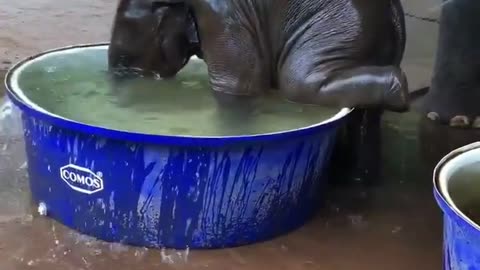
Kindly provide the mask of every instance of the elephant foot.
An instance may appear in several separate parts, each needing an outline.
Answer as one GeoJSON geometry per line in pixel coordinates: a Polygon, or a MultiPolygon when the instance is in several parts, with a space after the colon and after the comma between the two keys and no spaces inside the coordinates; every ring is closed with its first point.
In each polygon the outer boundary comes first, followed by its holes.
{"type": "Polygon", "coordinates": [[[477,91],[477,86],[473,83],[469,83],[467,87],[459,85],[456,80],[453,82],[453,86],[451,81],[444,81],[444,76],[437,75],[432,82],[432,87],[427,95],[421,100],[421,110],[426,116],[431,121],[438,124],[455,128],[472,129],[480,129],[480,109],[477,104],[480,97],[480,92],[477,91]]]}
{"type": "Polygon", "coordinates": [[[436,111],[431,110],[427,113],[426,117],[432,121],[437,122],[443,124],[447,124],[452,127],[457,128],[469,128],[480,129],[480,115],[473,117],[462,113],[456,114],[442,114],[436,111]]]}

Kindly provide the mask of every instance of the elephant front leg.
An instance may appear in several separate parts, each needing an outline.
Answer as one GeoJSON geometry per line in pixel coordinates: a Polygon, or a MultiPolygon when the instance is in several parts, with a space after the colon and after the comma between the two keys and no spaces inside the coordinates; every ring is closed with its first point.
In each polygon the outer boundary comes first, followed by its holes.
{"type": "Polygon", "coordinates": [[[322,71],[322,67],[318,67],[316,71],[298,72],[298,69],[285,69],[282,83],[282,91],[287,98],[295,102],[329,106],[334,106],[368,108],[379,107],[388,110],[398,112],[403,112],[407,111],[409,107],[408,94],[408,83],[405,75],[398,67],[392,66],[362,66],[357,68],[342,69],[332,72],[328,72],[322,71]]]}
{"type": "Polygon", "coordinates": [[[209,32],[203,33],[204,41],[203,45],[204,58],[208,66],[210,83],[217,106],[217,112],[215,115],[227,130],[234,130],[240,133],[245,132],[249,132],[255,124],[255,114],[258,108],[257,103],[258,97],[266,90],[270,89],[270,75],[266,66],[265,59],[260,56],[255,40],[245,28],[238,26],[229,26],[235,29],[233,33],[227,30],[219,32],[209,32]]]}
{"type": "Polygon", "coordinates": [[[370,184],[374,183],[379,180],[381,167],[381,118],[383,109],[399,112],[407,111],[409,107],[408,98],[408,84],[404,73],[398,68],[394,66],[368,66],[346,69],[330,73],[321,71],[327,68],[317,68],[318,72],[299,73],[302,69],[298,67],[294,69],[285,69],[282,84],[282,92],[290,99],[296,102],[331,106],[358,107],[348,118],[345,129],[345,137],[340,137],[332,165],[346,169],[339,176],[338,171],[332,173],[335,177],[352,179],[370,184]]]}

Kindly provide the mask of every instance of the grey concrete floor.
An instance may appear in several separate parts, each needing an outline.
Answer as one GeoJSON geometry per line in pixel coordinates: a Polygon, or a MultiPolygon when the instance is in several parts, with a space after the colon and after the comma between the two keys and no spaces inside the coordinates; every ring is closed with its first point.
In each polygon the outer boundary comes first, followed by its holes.
{"type": "MultiPolygon", "coordinates": [[[[338,187],[331,190],[327,205],[313,222],[290,234],[268,242],[240,248],[214,251],[196,251],[148,250],[101,242],[78,234],[48,219],[32,216],[29,206],[27,180],[21,136],[0,136],[0,270],[30,269],[203,269],[262,269],[268,266],[278,269],[302,269],[345,270],[349,269],[384,270],[408,269],[439,270],[442,262],[441,245],[442,230],[441,215],[432,198],[430,175],[432,166],[448,149],[475,139],[479,135],[452,134],[460,139],[448,144],[438,152],[436,148],[421,138],[439,132],[437,127],[424,125],[419,128],[420,118],[414,113],[404,114],[386,114],[384,129],[384,181],[372,187],[357,185],[338,187]]],[[[0,0],[0,70],[4,70],[20,59],[43,50],[73,44],[107,41],[116,0],[29,0],[14,2],[7,0],[0,0]]],[[[403,65],[409,78],[411,90],[429,85],[437,38],[437,24],[407,17],[408,45],[403,65]]],[[[437,1],[429,0],[404,0],[405,8],[408,13],[418,16],[437,18],[439,9],[437,1]]]]}

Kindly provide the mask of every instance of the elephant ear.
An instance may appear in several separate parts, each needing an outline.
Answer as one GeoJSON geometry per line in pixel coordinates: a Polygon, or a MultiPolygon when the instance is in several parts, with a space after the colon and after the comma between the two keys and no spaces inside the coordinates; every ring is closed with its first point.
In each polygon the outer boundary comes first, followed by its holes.
{"type": "MultiPolygon", "coordinates": [[[[186,16],[187,23],[187,27],[186,32],[190,46],[195,49],[192,49],[197,56],[201,58],[202,56],[200,43],[200,39],[197,27],[197,22],[191,7],[189,7],[186,1],[189,0],[152,0],[152,11],[163,9],[161,8],[184,8],[186,16]]],[[[159,12],[158,16],[162,16],[162,12],[159,12]]],[[[161,19],[158,20],[161,21],[161,19]]]]}

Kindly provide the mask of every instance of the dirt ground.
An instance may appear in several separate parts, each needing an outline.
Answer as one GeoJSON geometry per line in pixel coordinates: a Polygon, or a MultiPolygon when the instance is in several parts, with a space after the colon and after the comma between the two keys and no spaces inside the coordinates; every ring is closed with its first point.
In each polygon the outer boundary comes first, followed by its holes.
{"type": "MultiPolygon", "coordinates": [[[[395,166],[389,170],[390,179],[377,188],[362,188],[356,187],[332,193],[342,193],[340,197],[333,196],[332,201],[318,218],[303,228],[291,234],[266,243],[241,248],[215,251],[189,251],[149,250],[104,243],[78,234],[44,218],[33,217],[28,210],[28,188],[21,142],[11,138],[0,140],[0,148],[14,154],[0,156],[0,270],[35,269],[78,269],[224,269],[262,269],[268,266],[278,269],[307,269],[340,270],[349,269],[382,270],[411,269],[438,270],[441,264],[441,218],[432,198],[429,174],[420,174],[415,139],[411,139],[410,129],[416,129],[407,123],[406,130],[398,131],[398,126],[405,126],[405,119],[393,117],[387,126],[385,135],[396,140],[386,151],[395,151],[390,160],[395,166]]],[[[116,4],[115,0],[26,0],[22,1],[0,0],[0,73],[22,58],[52,48],[81,43],[103,42],[108,40],[111,23],[116,4]]],[[[406,56],[403,65],[409,77],[411,89],[415,89],[429,84],[437,34],[437,24],[407,17],[408,43],[406,56]]],[[[438,14],[438,3],[434,0],[405,0],[405,8],[408,13],[419,16],[436,18],[438,14]]]]}
{"type": "Polygon", "coordinates": [[[7,68],[10,64],[30,55],[52,48],[81,43],[108,41],[111,22],[115,9],[116,1],[108,0],[32,0],[13,2],[9,0],[0,0],[0,69],[7,68]]]}

